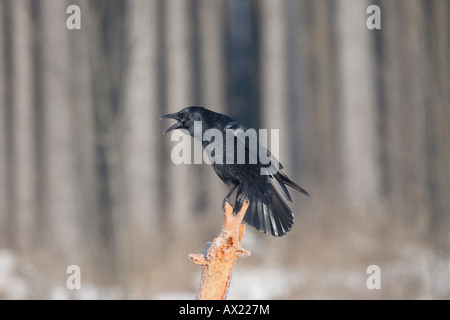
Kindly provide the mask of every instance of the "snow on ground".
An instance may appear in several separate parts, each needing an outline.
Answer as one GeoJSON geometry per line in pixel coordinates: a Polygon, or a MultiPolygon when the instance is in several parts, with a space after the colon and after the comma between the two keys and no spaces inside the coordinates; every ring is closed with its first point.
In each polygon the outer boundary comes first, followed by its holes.
{"type": "MultiPolygon", "coordinates": [[[[366,285],[368,275],[366,271],[367,266],[362,263],[348,265],[270,266],[244,266],[238,264],[234,270],[228,295],[228,299],[238,300],[253,299],[388,299],[448,299],[450,282],[449,277],[449,258],[423,247],[406,245],[398,248],[398,254],[380,262],[381,276],[381,290],[369,290],[366,285]]],[[[43,282],[36,268],[22,264],[13,251],[0,248],[0,299],[121,299],[125,298],[148,299],[194,299],[199,283],[200,272],[196,272],[191,278],[190,284],[180,285],[180,288],[168,291],[156,291],[148,287],[148,293],[133,294],[132,290],[126,295],[120,286],[99,287],[82,281],[81,290],[68,290],[64,283],[51,280],[45,288],[41,288],[43,282]]]]}
{"type": "Polygon", "coordinates": [[[302,273],[291,269],[283,268],[266,268],[258,267],[256,268],[240,270],[235,270],[227,298],[236,300],[241,299],[263,299],[276,299],[285,298],[293,290],[306,282],[306,276],[302,273]]]}
{"type": "Polygon", "coordinates": [[[0,299],[22,299],[27,297],[29,293],[29,287],[24,279],[17,274],[16,269],[17,262],[13,251],[5,249],[0,249],[0,299]]]}

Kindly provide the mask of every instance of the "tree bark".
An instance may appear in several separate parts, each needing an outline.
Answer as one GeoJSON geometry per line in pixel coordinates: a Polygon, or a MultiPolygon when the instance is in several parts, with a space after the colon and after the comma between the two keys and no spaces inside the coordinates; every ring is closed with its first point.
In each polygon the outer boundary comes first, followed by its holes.
{"type": "Polygon", "coordinates": [[[241,243],[243,239],[245,231],[245,225],[241,224],[243,218],[249,205],[247,199],[238,213],[234,214],[232,206],[226,201],[224,212],[224,224],[221,232],[205,250],[202,254],[190,254],[189,257],[195,264],[202,265],[202,275],[199,289],[196,300],[222,300],[226,299],[227,294],[230,283],[233,270],[236,263],[239,258],[244,258],[250,255],[251,252],[241,247],[241,243]]]}

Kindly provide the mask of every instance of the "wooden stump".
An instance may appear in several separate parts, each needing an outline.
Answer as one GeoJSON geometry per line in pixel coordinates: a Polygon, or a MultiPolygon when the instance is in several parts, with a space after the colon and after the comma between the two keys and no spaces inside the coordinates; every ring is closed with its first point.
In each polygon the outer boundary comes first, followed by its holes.
{"type": "Polygon", "coordinates": [[[226,201],[224,212],[224,224],[221,232],[205,250],[202,254],[190,254],[189,257],[195,264],[202,265],[202,273],[200,287],[196,299],[201,300],[222,300],[226,299],[227,294],[230,283],[233,270],[238,259],[246,257],[250,255],[250,251],[241,247],[241,243],[243,239],[245,231],[245,225],[241,224],[249,204],[247,199],[238,213],[234,214],[232,206],[226,201]]]}

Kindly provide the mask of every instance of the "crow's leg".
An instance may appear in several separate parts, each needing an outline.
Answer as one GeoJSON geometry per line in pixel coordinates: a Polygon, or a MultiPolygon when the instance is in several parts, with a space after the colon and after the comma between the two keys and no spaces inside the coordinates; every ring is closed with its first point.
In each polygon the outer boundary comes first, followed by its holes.
{"type": "Polygon", "coordinates": [[[226,202],[228,202],[234,209],[234,207],[231,202],[230,198],[233,193],[237,187],[237,185],[233,185],[232,189],[230,191],[224,199],[222,205],[222,209],[224,210],[226,202]]]}
{"type": "Polygon", "coordinates": [[[245,201],[248,200],[248,195],[249,183],[247,182],[241,182],[241,184],[240,184],[237,192],[236,205],[236,211],[239,211],[245,201]]]}

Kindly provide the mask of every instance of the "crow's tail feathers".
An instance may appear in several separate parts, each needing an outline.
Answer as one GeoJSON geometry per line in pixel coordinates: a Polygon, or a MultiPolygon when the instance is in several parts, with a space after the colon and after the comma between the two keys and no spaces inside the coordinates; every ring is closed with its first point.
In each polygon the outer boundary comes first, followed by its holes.
{"type": "Polygon", "coordinates": [[[254,227],[258,230],[267,234],[280,237],[286,234],[292,227],[294,223],[294,217],[293,213],[281,196],[271,183],[269,183],[272,196],[269,201],[265,200],[265,196],[256,188],[250,187],[247,192],[250,204],[245,216],[243,220],[248,224],[254,227]]]}
{"type": "Polygon", "coordinates": [[[279,171],[275,176],[277,181],[281,180],[281,182],[302,193],[308,196],[310,196],[310,194],[304,189],[288,178],[283,172],[279,171]]]}

